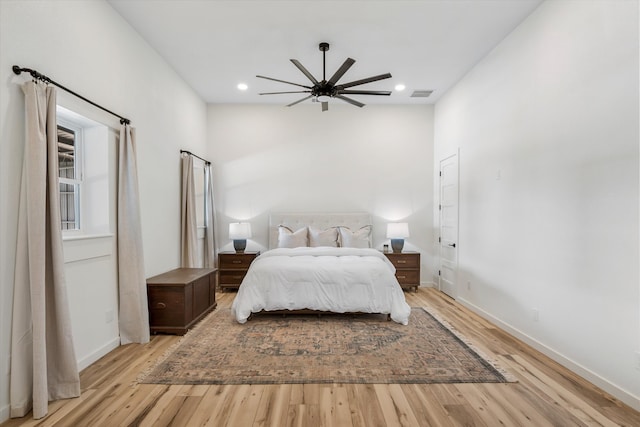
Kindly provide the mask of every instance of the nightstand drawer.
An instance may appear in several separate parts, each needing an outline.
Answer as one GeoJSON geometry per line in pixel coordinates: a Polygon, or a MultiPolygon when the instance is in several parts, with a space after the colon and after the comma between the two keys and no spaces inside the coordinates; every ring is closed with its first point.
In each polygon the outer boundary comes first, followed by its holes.
{"type": "Polygon", "coordinates": [[[396,277],[400,285],[412,285],[419,284],[419,274],[420,274],[418,270],[396,270],[396,277]]]}
{"type": "Polygon", "coordinates": [[[224,271],[219,271],[219,283],[222,285],[240,285],[247,272],[246,270],[235,271],[231,270],[224,271]]]}
{"type": "Polygon", "coordinates": [[[420,257],[418,253],[384,253],[387,257],[397,269],[400,268],[419,268],[420,264],[420,257]]]}
{"type": "Polygon", "coordinates": [[[219,269],[248,269],[252,261],[255,259],[256,255],[254,254],[226,254],[219,258],[219,269]]]}

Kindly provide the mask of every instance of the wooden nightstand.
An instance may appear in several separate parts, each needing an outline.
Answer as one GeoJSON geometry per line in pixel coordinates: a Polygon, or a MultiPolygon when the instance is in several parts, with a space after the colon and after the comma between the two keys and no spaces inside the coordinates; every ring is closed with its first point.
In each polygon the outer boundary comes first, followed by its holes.
{"type": "Polygon", "coordinates": [[[216,278],[217,269],[203,268],[179,268],[147,279],[147,287],[150,329],[151,333],[163,332],[182,335],[217,305],[215,296],[216,278]]]}
{"type": "Polygon", "coordinates": [[[396,269],[396,278],[403,289],[415,289],[416,293],[420,283],[420,252],[384,252],[384,254],[392,263],[396,269]]]}
{"type": "Polygon", "coordinates": [[[259,254],[259,252],[246,252],[242,253],[230,252],[220,252],[218,257],[219,277],[219,285],[222,290],[229,289],[238,289],[252,262],[259,254]]]}

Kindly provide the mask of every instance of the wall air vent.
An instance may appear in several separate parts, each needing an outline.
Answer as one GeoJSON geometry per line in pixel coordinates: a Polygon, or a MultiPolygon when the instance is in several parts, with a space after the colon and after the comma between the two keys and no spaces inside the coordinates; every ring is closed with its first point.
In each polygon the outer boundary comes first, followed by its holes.
{"type": "Polygon", "coordinates": [[[433,92],[433,90],[415,90],[411,95],[410,97],[423,98],[429,97],[433,92]]]}

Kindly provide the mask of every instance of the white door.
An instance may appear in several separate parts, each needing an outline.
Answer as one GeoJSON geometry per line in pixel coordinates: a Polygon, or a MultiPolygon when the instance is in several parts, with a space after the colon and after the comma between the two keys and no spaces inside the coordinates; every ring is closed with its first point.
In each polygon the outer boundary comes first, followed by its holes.
{"type": "Polygon", "coordinates": [[[440,261],[439,272],[439,289],[455,299],[457,291],[456,285],[457,280],[458,258],[457,256],[458,250],[457,242],[458,238],[458,158],[457,154],[446,158],[440,161],[440,180],[439,203],[439,257],[440,261]]]}

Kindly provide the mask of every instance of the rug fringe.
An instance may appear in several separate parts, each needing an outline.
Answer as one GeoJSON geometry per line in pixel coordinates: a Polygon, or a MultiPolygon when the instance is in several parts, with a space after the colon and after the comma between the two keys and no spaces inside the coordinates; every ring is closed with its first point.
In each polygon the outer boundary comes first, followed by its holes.
{"type": "Polygon", "coordinates": [[[518,382],[518,379],[510,372],[501,366],[498,360],[489,357],[481,350],[469,339],[435,311],[431,308],[428,308],[423,306],[422,309],[433,317],[446,328],[461,341],[472,351],[488,363],[503,376],[506,382],[513,383],[518,382]]]}

